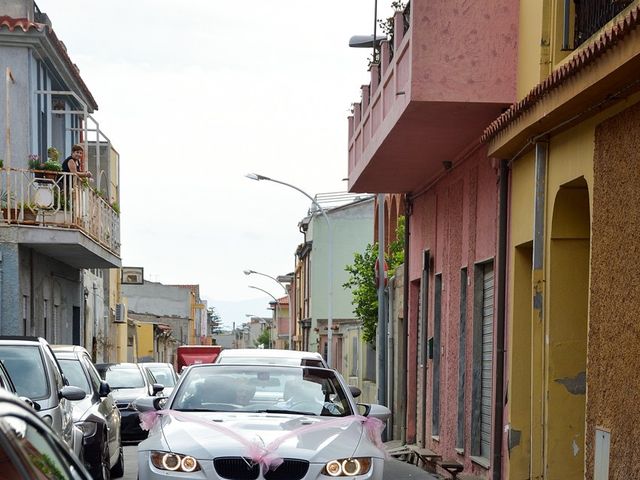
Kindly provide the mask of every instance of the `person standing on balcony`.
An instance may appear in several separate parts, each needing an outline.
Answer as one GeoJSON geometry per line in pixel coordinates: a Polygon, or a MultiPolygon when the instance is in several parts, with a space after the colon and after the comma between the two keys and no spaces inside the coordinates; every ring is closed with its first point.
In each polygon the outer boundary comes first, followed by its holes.
{"type": "Polygon", "coordinates": [[[74,144],[72,148],[72,152],[70,156],[66,158],[62,164],[62,171],[66,173],[72,173],[76,175],[81,178],[91,178],[92,176],[91,172],[87,171],[82,171],[82,161],[84,153],[84,150],[82,146],[78,144],[74,144]]]}

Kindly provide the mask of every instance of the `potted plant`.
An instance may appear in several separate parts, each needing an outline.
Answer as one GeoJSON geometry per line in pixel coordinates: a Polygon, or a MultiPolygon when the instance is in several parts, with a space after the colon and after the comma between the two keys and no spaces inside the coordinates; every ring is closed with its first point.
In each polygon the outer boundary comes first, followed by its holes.
{"type": "MultiPolygon", "coordinates": [[[[10,198],[6,191],[0,191],[0,207],[2,211],[2,215],[5,220],[8,220],[9,212],[8,213],[9,207],[9,198],[12,199],[16,196],[12,193],[10,198]]],[[[12,215],[12,220],[17,219],[19,212],[15,206],[11,209],[13,210],[12,215]]]]}
{"type": "Polygon", "coordinates": [[[29,202],[22,202],[17,205],[17,210],[22,210],[23,214],[22,222],[26,223],[36,223],[38,210],[38,206],[36,204],[29,202]]]}
{"type": "Polygon", "coordinates": [[[59,153],[55,147],[49,147],[47,151],[48,158],[46,162],[41,165],[41,169],[45,171],[44,176],[49,179],[55,180],[58,176],[57,172],[62,172],[62,166],[59,161],[59,153]]]}

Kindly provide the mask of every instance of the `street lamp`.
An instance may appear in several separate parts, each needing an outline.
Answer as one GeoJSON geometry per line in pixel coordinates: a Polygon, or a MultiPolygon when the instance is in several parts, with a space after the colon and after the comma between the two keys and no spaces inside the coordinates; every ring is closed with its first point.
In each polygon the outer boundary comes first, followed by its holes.
{"type": "Polygon", "coordinates": [[[269,181],[283,185],[293,189],[301,193],[309,199],[312,203],[320,212],[323,216],[327,224],[328,232],[328,297],[327,340],[328,346],[327,353],[327,362],[329,367],[333,367],[333,344],[332,346],[333,309],[333,231],[331,222],[324,209],[320,206],[316,200],[303,190],[295,186],[279,180],[274,179],[255,173],[250,173],[245,175],[247,178],[258,181],[264,180],[269,181]]]}
{"type": "Polygon", "coordinates": [[[289,331],[288,335],[289,345],[289,349],[293,351],[292,336],[292,332],[293,326],[292,317],[291,300],[290,295],[288,290],[283,283],[276,278],[266,274],[252,270],[248,269],[249,270],[243,270],[243,273],[248,276],[252,274],[260,275],[268,278],[272,280],[282,287],[284,291],[287,296],[289,303],[289,331]]]}
{"type": "MultiPolygon", "coordinates": [[[[276,323],[278,320],[278,301],[272,294],[265,290],[256,286],[249,285],[248,287],[251,288],[258,290],[268,295],[269,296],[274,300],[275,304],[274,315],[276,323]]],[[[270,327],[269,330],[269,348],[272,348],[271,329],[270,327]]],[[[273,327],[273,323],[272,321],[272,325],[273,327]]]]}

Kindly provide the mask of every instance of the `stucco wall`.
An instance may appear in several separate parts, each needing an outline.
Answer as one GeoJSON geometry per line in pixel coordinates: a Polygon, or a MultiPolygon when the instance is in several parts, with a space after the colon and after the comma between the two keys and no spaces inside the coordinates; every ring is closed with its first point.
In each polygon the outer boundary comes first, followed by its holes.
{"type": "Polygon", "coordinates": [[[153,314],[165,317],[190,318],[191,311],[190,294],[189,290],[183,288],[145,281],[144,285],[122,285],[122,295],[128,299],[128,311],[140,314],[153,314]]]}
{"type": "Polygon", "coordinates": [[[640,162],[640,106],[636,105],[597,126],[595,140],[594,177],[591,269],[591,287],[587,382],[586,479],[593,479],[594,449],[594,427],[600,426],[611,431],[611,444],[609,479],[640,478],[640,417],[638,413],[640,402],[640,359],[638,355],[640,331],[637,312],[640,308],[640,216],[640,181],[638,177],[640,162]]]}

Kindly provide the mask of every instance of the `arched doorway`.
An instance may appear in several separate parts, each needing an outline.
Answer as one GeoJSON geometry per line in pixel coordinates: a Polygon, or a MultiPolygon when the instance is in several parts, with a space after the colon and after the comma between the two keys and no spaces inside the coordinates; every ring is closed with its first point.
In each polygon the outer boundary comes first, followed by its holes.
{"type": "Polygon", "coordinates": [[[588,187],[586,181],[581,177],[560,187],[555,199],[551,229],[549,268],[549,316],[547,324],[546,371],[546,389],[547,393],[545,423],[546,479],[576,480],[584,478],[585,416],[589,275],[590,241],[590,216],[588,187]]]}

